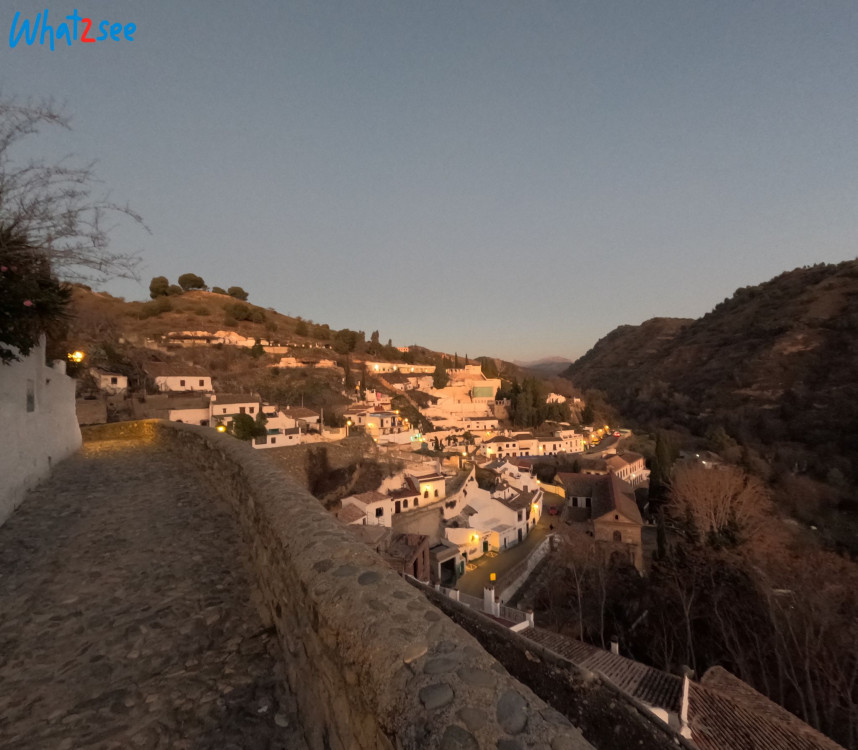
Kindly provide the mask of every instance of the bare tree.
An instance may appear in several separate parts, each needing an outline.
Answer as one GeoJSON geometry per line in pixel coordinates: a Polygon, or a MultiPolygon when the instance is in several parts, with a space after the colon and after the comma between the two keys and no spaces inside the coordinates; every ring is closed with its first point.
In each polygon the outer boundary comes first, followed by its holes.
{"type": "Polygon", "coordinates": [[[729,466],[718,469],[708,469],[698,464],[675,466],[669,485],[670,513],[675,523],[685,526],[686,531],[710,541],[730,539],[736,543],[740,537],[753,536],[771,503],[768,493],[759,479],[750,476],[737,467],[729,466]]]}
{"type": "Polygon", "coordinates": [[[49,100],[21,103],[9,98],[0,98],[0,224],[26,238],[31,247],[48,260],[55,274],[65,280],[98,283],[114,277],[137,278],[138,257],[134,254],[113,252],[108,248],[112,220],[129,219],[145,228],[140,217],[128,207],[113,202],[107,193],[99,195],[94,191],[98,183],[92,162],[76,166],[70,157],[54,163],[40,159],[16,160],[16,149],[22,142],[46,128],[55,127],[70,129],[70,118],[49,100]]]}

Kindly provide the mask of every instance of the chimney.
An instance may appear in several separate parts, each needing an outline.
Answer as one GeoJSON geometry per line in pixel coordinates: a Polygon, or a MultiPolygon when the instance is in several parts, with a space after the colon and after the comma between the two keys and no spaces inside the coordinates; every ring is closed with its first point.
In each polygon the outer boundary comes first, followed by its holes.
{"type": "Polygon", "coordinates": [[[619,655],[619,650],[618,637],[614,635],[611,638],[611,653],[616,654],[614,655],[619,655]]]}

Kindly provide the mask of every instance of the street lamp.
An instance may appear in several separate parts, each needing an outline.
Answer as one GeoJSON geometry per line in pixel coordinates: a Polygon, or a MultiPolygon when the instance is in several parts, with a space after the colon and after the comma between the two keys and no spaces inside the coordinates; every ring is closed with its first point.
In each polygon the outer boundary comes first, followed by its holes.
{"type": "Polygon", "coordinates": [[[350,431],[349,427],[353,424],[351,420],[347,420],[346,427],[346,437],[349,437],[350,431]]]}

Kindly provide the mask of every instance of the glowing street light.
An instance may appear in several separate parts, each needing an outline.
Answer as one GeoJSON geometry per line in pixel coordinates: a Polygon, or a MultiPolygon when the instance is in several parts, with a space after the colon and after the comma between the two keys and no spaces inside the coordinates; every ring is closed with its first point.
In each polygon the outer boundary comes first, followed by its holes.
{"type": "Polygon", "coordinates": [[[85,357],[85,352],[77,350],[67,355],[69,360],[73,362],[78,363],[82,362],[85,357]]]}

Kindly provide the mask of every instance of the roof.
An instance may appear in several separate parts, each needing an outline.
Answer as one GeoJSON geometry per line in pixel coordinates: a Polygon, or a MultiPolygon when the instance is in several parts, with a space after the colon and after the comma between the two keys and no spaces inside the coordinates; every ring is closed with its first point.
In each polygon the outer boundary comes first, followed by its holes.
{"type": "Polygon", "coordinates": [[[602,480],[602,476],[589,474],[560,472],[555,475],[555,482],[559,481],[565,489],[567,497],[592,497],[594,484],[602,480]]]}
{"type": "Polygon", "coordinates": [[[110,371],[97,367],[90,368],[90,372],[101,376],[120,377],[128,377],[120,373],[114,371],[110,371]]]}
{"type": "Polygon", "coordinates": [[[701,682],[689,684],[689,720],[693,741],[702,750],[743,750],[748,747],[757,750],[843,750],[843,748],[721,667],[713,667],[704,674],[701,682]]]}
{"type": "Polygon", "coordinates": [[[459,550],[458,546],[445,540],[440,540],[439,542],[430,547],[430,559],[433,559],[438,562],[443,562],[459,555],[459,550]]]}
{"type": "Polygon", "coordinates": [[[214,394],[212,401],[213,404],[220,405],[228,405],[250,403],[256,404],[261,402],[260,396],[257,394],[214,394]]]}
{"type": "Polygon", "coordinates": [[[540,644],[578,665],[591,671],[601,674],[622,691],[651,706],[662,708],[679,714],[682,689],[682,678],[656,669],[627,658],[574,639],[540,628],[528,628],[521,633],[524,637],[540,644]]]}
{"type": "Polygon", "coordinates": [[[521,510],[526,508],[530,505],[537,493],[535,490],[531,492],[522,492],[510,499],[495,498],[511,509],[514,510],[521,510]]]}
{"type": "Polygon", "coordinates": [[[148,375],[152,377],[164,377],[175,376],[180,377],[184,376],[211,377],[209,372],[200,366],[179,362],[161,363],[163,362],[152,362],[144,364],[143,368],[148,375]]]}
{"type": "Polygon", "coordinates": [[[395,499],[405,498],[409,498],[420,494],[419,490],[414,485],[410,477],[406,477],[405,486],[398,489],[388,491],[387,493],[388,497],[395,499]]]}
{"type": "Polygon", "coordinates": [[[437,472],[434,473],[420,476],[413,475],[413,479],[418,482],[430,482],[434,481],[443,480],[447,478],[445,476],[437,472]]]}
{"type": "Polygon", "coordinates": [[[620,453],[619,457],[623,459],[627,464],[631,464],[645,459],[642,455],[631,451],[620,453]]]}
{"type": "Polygon", "coordinates": [[[361,493],[349,496],[349,498],[343,498],[346,499],[353,499],[364,505],[385,500],[388,498],[377,491],[369,491],[367,492],[361,493]]]}
{"type": "Polygon", "coordinates": [[[366,517],[366,513],[357,506],[349,504],[341,508],[336,514],[338,519],[344,523],[350,524],[366,517]]]}
{"type": "Polygon", "coordinates": [[[398,534],[392,538],[386,553],[388,557],[396,559],[409,561],[413,559],[422,547],[427,546],[429,537],[425,535],[415,534],[398,534]]]}
{"type": "Polygon", "coordinates": [[[286,407],[281,410],[287,416],[297,419],[311,418],[312,417],[318,418],[320,415],[312,410],[302,407],[286,407]]]}
{"type": "Polygon", "coordinates": [[[634,496],[634,492],[631,487],[616,476],[612,474],[601,478],[601,482],[595,483],[592,504],[592,517],[594,521],[612,512],[618,512],[634,523],[642,525],[643,521],[634,496]]]}

